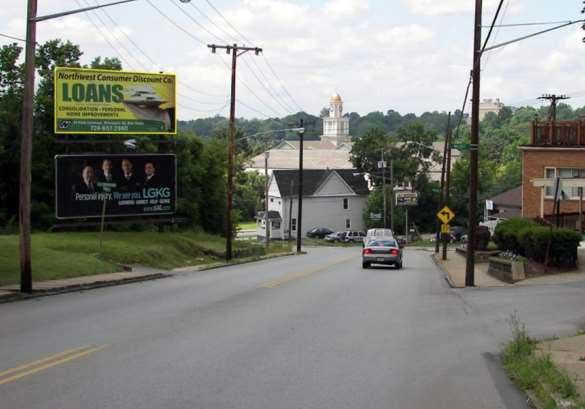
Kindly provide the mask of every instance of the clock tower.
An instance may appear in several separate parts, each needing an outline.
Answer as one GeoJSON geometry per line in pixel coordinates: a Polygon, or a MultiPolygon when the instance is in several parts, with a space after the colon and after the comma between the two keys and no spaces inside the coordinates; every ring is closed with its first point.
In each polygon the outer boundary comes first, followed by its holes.
{"type": "Polygon", "coordinates": [[[329,117],[323,119],[323,135],[321,139],[323,142],[328,141],[333,143],[337,147],[343,144],[351,143],[351,138],[349,134],[349,119],[343,117],[343,101],[339,94],[334,94],[330,99],[329,117]]]}

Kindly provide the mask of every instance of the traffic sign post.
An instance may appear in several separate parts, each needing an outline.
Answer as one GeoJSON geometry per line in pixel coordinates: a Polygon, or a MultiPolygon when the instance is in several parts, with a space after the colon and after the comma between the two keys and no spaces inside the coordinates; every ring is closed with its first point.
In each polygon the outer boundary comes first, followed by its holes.
{"type": "Polygon", "coordinates": [[[443,250],[442,259],[445,260],[447,259],[447,244],[448,236],[450,232],[450,222],[455,218],[455,214],[448,206],[444,206],[437,214],[437,218],[442,222],[441,229],[441,233],[443,244],[443,250]]]}
{"type": "Polygon", "coordinates": [[[471,144],[469,143],[456,143],[451,145],[453,149],[455,149],[461,151],[467,151],[471,149],[471,144]]]}
{"type": "Polygon", "coordinates": [[[446,206],[440,210],[437,214],[438,219],[444,224],[448,224],[455,216],[454,212],[448,207],[446,206]]]}
{"type": "Polygon", "coordinates": [[[105,222],[106,209],[107,199],[107,193],[111,192],[111,190],[117,187],[117,183],[107,182],[97,182],[96,185],[103,190],[104,194],[103,195],[102,214],[101,221],[100,233],[99,246],[99,254],[101,257],[102,251],[102,247],[103,237],[105,222]]]}

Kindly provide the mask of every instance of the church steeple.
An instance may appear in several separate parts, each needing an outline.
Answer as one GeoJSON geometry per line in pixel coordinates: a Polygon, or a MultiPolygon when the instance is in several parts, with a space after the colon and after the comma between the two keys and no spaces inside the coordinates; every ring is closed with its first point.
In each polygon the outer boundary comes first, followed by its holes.
{"type": "Polygon", "coordinates": [[[323,119],[323,132],[322,141],[331,141],[335,146],[339,146],[342,144],[351,142],[351,138],[349,134],[349,119],[343,117],[343,102],[341,96],[336,93],[330,97],[329,117],[323,119]]]}

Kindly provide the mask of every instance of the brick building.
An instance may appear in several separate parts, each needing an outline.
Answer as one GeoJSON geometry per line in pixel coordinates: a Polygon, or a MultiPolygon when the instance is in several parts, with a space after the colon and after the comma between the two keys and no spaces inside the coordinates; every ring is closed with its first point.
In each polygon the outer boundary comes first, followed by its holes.
{"type": "Polygon", "coordinates": [[[556,177],[560,178],[560,188],[559,195],[561,199],[560,210],[562,217],[561,223],[565,226],[573,228],[577,227],[578,213],[583,210],[582,194],[585,186],[585,121],[565,121],[563,122],[537,122],[533,124],[531,144],[521,146],[523,171],[522,182],[522,217],[528,218],[543,217],[551,220],[554,213],[554,189],[556,177]]]}

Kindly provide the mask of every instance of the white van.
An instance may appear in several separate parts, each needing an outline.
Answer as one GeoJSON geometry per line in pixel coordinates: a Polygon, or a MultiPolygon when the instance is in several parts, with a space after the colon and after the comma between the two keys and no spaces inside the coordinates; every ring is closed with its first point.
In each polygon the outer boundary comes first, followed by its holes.
{"type": "Polygon", "coordinates": [[[373,229],[369,229],[367,232],[366,236],[363,241],[365,247],[366,247],[371,240],[380,239],[392,239],[394,238],[392,230],[387,228],[375,228],[373,229]]]}

